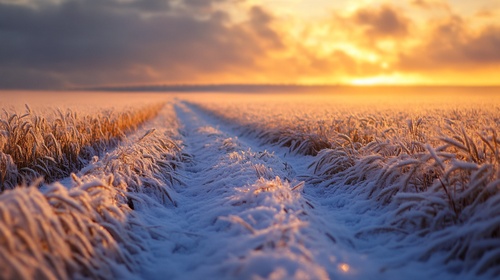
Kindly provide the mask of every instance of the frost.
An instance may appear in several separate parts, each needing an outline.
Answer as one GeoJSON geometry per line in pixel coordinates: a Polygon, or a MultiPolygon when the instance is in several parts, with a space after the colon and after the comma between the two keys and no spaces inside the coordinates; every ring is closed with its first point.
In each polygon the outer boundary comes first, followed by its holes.
{"type": "MultiPolygon", "coordinates": [[[[20,171],[34,175],[41,171],[48,172],[59,162],[59,153],[45,155],[32,166],[17,167],[18,161],[7,153],[0,153],[2,183],[6,190],[0,196],[0,267],[2,279],[85,279],[430,279],[493,279],[499,276],[500,177],[498,142],[498,110],[476,112],[468,109],[438,108],[358,108],[357,104],[351,105],[312,103],[250,102],[250,97],[233,104],[219,100],[194,100],[200,96],[183,96],[167,102],[154,118],[103,150],[88,149],[79,171],[55,183],[45,185],[36,180],[29,188],[9,183],[20,171]]],[[[34,112],[28,106],[26,115],[3,118],[0,146],[4,149],[9,125],[18,119],[25,120],[34,112]]],[[[45,146],[57,148],[57,136],[53,133],[44,136],[45,146]]],[[[76,118],[80,111],[70,115],[59,112],[57,126],[64,126],[63,118],[76,118]]],[[[36,154],[45,149],[42,144],[25,150],[36,154]]]]}

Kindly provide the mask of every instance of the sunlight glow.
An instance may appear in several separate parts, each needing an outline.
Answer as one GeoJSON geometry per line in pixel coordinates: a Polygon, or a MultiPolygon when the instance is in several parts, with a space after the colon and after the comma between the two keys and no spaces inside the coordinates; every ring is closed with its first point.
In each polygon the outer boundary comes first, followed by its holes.
{"type": "MultiPolygon", "coordinates": [[[[83,17],[90,23],[72,22],[86,27],[73,34],[59,34],[52,50],[35,51],[41,39],[33,30],[6,29],[6,49],[0,52],[8,53],[16,67],[0,64],[0,87],[13,88],[83,88],[97,86],[122,86],[176,84],[272,84],[413,85],[499,85],[498,31],[500,27],[500,0],[422,0],[418,1],[374,0],[290,0],[200,1],[174,0],[159,5],[157,11],[146,5],[136,5],[137,0],[113,0],[102,16],[109,24],[98,38],[89,37],[93,15],[83,17]],[[78,65],[83,61],[93,61],[97,56],[79,51],[79,42],[93,42],[101,57],[110,57],[99,64],[78,65]],[[120,32],[119,18],[123,11],[137,19],[131,35],[120,32]],[[54,53],[78,53],[67,62],[65,56],[56,56],[60,61],[49,62],[54,53]],[[32,59],[26,61],[24,48],[32,45],[32,59]],[[141,37],[141,45],[149,47],[137,48],[132,38],[141,37]],[[71,65],[67,70],[57,67],[60,63],[71,65]],[[164,24],[175,28],[150,28],[164,24]],[[92,65],[99,65],[99,70],[94,70],[92,65]],[[46,61],[42,66],[35,61],[46,61]],[[15,39],[26,38],[26,42],[15,39]]],[[[27,26],[36,26],[53,16],[48,28],[56,30],[60,24],[57,19],[69,18],[65,6],[69,0],[0,0],[0,9],[7,14],[1,3],[9,3],[9,9],[35,10],[41,16],[31,18],[27,26]]],[[[91,2],[80,7],[83,12],[93,11],[90,7],[98,4],[91,2]]]]}
{"type": "Polygon", "coordinates": [[[339,270],[340,270],[345,273],[348,273],[350,271],[350,267],[349,265],[345,263],[342,263],[338,265],[339,270]]]}
{"type": "MultiPolygon", "coordinates": [[[[341,1],[334,4],[321,2],[325,11],[331,9],[329,13],[316,17],[312,20],[305,21],[307,12],[299,8],[308,1],[291,1],[292,7],[280,7],[281,1],[252,0],[251,3],[268,8],[270,13],[282,19],[277,30],[282,39],[286,37],[285,44],[288,50],[281,50],[277,53],[286,55],[273,55],[274,59],[279,58],[283,63],[295,62],[297,71],[291,71],[288,75],[274,78],[286,82],[311,84],[318,83],[344,83],[352,85],[405,85],[424,84],[428,85],[443,84],[494,84],[488,64],[480,61],[476,58],[463,55],[459,49],[453,59],[433,60],[427,58],[450,50],[435,48],[429,43],[441,32],[439,28],[440,24],[456,30],[457,34],[440,35],[444,43],[454,40],[454,36],[461,36],[471,44],[480,39],[486,42],[491,34],[485,32],[483,40],[477,36],[488,30],[485,22],[472,24],[470,19],[460,15],[462,25],[457,24],[447,5],[428,4],[426,9],[414,3],[401,3],[397,1],[389,1],[384,5],[377,1],[367,0],[341,1]],[[458,78],[464,68],[475,72],[479,71],[486,72],[486,75],[468,75],[462,79],[458,78]],[[449,69],[447,63],[457,65],[449,69]]],[[[279,65],[270,58],[261,63],[270,69],[274,69],[272,65],[279,65]]],[[[494,13],[494,6],[489,13],[482,12],[483,18],[490,19],[494,13]]],[[[486,45],[477,49],[488,54],[492,53],[486,45]]]]}
{"type": "MultiPolygon", "coordinates": [[[[381,75],[376,76],[361,78],[355,78],[349,81],[351,85],[363,86],[380,85],[409,85],[413,84],[422,83],[422,79],[414,76],[408,75],[403,75],[399,73],[393,73],[395,74],[381,75]]],[[[385,69],[389,68],[389,64],[383,62],[380,66],[385,69]]]]}

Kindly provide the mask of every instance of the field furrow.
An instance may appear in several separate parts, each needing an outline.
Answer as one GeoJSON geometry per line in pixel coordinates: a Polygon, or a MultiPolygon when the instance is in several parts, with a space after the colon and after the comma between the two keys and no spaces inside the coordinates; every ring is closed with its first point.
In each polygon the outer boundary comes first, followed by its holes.
{"type": "Polygon", "coordinates": [[[61,113],[45,119],[30,115],[9,117],[0,126],[5,161],[1,161],[0,226],[0,279],[354,279],[493,279],[500,275],[499,239],[500,229],[500,165],[498,130],[500,117],[493,106],[477,111],[448,109],[440,113],[434,108],[424,111],[380,107],[374,114],[348,106],[335,111],[311,102],[282,108],[282,102],[258,103],[248,97],[238,104],[221,99],[207,100],[187,96],[160,98],[158,103],[107,117],[85,118],[61,113]],[[51,147],[71,143],[70,139],[51,137],[58,131],[74,132],[73,138],[83,138],[80,151],[66,147],[60,160],[51,155],[51,147]],[[32,173],[18,172],[15,179],[8,177],[9,163],[37,167],[32,173]],[[19,155],[33,147],[37,149],[32,158],[14,159],[13,143],[19,143],[19,155]],[[38,177],[46,173],[55,183],[43,183],[38,177]],[[33,180],[29,187],[13,183],[23,179],[33,180]],[[45,144],[47,154],[37,154],[45,144]],[[42,165],[40,157],[54,163],[42,165]],[[67,170],[53,169],[65,163],[67,170]],[[24,128],[31,137],[21,133],[24,128]]]}
{"type": "MultiPolygon", "coordinates": [[[[273,153],[252,147],[240,141],[233,135],[226,134],[206,121],[181,102],[178,106],[177,113],[184,127],[186,148],[193,157],[193,163],[185,170],[185,187],[179,189],[178,206],[172,213],[159,214],[158,223],[167,223],[165,230],[170,233],[166,247],[158,246],[160,255],[156,267],[159,271],[153,269],[150,276],[160,275],[169,278],[196,279],[206,278],[213,279],[251,279],[257,277],[263,277],[326,279],[349,273],[350,267],[345,260],[353,256],[342,256],[343,248],[337,245],[332,233],[322,227],[321,221],[314,213],[314,205],[302,196],[303,183],[295,179],[295,172],[291,166],[273,153]]],[[[358,264],[363,263],[360,257],[358,264]]]]}
{"type": "Polygon", "coordinates": [[[281,104],[245,103],[246,108],[236,107],[230,103],[212,103],[204,101],[191,105],[195,110],[229,126],[240,135],[254,139],[271,150],[281,147],[285,148],[284,153],[298,157],[297,162],[308,162],[309,166],[301,175],[310,191],[312,201],[322,204],[331,211],[323,212],[329,221],[340,221],[349,228],[355,247],[379,260],[381,271],[397,271],[405,267],[430,266],[425,272],[435,276],[448,273],[466,278],[483,276],[487,279],[500,273],[497,253],[499,225],[495,219],[500,213],[494,205],[500,195],[499,186],[498,145],[496,111],[485,107],[476,122],[470,123],[470,113],[465,109],[460,112],[449,109],[452,116],[442,124],[433,122],[434,115],[427,113],[423,118],[408,118],[411,114],[400,112],[401,116],[395,114],[386,118],[367,115],[339,115],[325,122],[325,113],[318,107],[318,116],[314,117],[315,112],[304,109],[296,115],[283,115],[289,108],[278,108],[281,104]],[[309,160],[300,155],[312,155],[309,160]],[[265,119],[277,121],[272,124],[265,119]]]}
{"type": "Polygon", "coordinates": [[[178,103],[177,113],[181,122],[186,150],[192,157],[192,162],[181,175],[185,178],[177,193],[178,208],[172,209],[159,209],[142,213],[150,224],[157,224],[159,232],[168,232],[168,236],[151,246],[156,248],[152,259],[158,260],[150,264],[146,277],[155,279],[163,277],[183,279],[213,279],[294,278],[307,277],[311,279],[398,279],[402,277],[413,279],[443,276],[449,276],[446,272],[430,263],[420,262],[405,251],[409,248],[380,250],[392,240],[401,237],[389,227],[384,237],[373,233],[373,238],[368,238],[359,232],[371,230],[375,233],[385,230],[377,226],[381,211],[356,213],[359,203],[352,207],[341,207],[338,203],[352,204],[355,200],[344,197],[338,198],[322,196],[311,186],[296,178],[307,178],[307,169],[304,164],[311,161],[312,157],[287,155],[285,149],[260,145],[252,138],[241,139],[235,136],[234,129],[184,103],[178,103]]]}

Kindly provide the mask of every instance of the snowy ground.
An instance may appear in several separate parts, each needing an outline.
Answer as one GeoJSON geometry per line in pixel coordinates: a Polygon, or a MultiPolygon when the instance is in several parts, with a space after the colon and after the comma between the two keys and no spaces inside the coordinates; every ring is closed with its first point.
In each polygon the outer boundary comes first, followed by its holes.
{"type": "MultiPolygon", "coordinates": [[[[383,210],[371,209],[371,205],[346,195],[330,196],[321,188],[304,183],[310,174],[307,167],[311,161],[311,157],[288,154],[286,149],[260,145],[253,139],[238,138],[238,129],[214,119],[186,103],[177,102],[175,107],[186,152],[192,156],[191,160],[179,174],[183,184],[176,184],[174,198],[178,207],[168,207],[158,204],[136,209],[136,216],[149,228],[160,234],[159,238],[148,240],[151,251],[143,254],[146,261],[139,277],[150,279],[429,279],[456,279],[457,275],[452,274],[430,260],[424,262],[416,259],[414,253],[419,250],[419,240],[403,240],[398,232],[389,231],[376,231],[383,223],[383,210]]],[[[458,278],[467,279],[475,277],[461,274],[458,278]]]]}
{"type": "MultiPolygon", "coordinates": [[[[446,254],[437,252],[425,253],[441,240],[439,234],[430,238],[389,226],[394,210],[391,205],[382,207],[377,201],[362,199],[351,192],[344,192],[339,182],[321,182],[309,167],[315,161],[314,157],[290,153],[289,149],[266,144],[245,134],[242,128],[211,115],[186,101],[172,98],[159,115],[130,136],[115,149],[95,160],[75,175],[51,186],[44,186],[40,191],[45,195],[64,189],[59,183],[70,189],[69,195],[62,197],[71,202],[74,198],[96,193],[91,202],[108,209],[85,219],[93,227],[99,227],[103,232],[113,230],[113,251],[99,239],[90,239],[99,250],[94,254],[102,259],[89,261],[88,270],[67,271],[68,275],[105,279],[112,276],[127,279],[480,279],[493,279],[492,273],[478,276],[471,270],[457,269],[464,265],[459,261],[448,261],[443,265],[446,254]],[[95,186],[109,190],[108,200],[101,200],[100,194],[92,191],[95,186]],[[85,274],[96,268],[102,269],[94,274],[85,274]],[[118,257],[109,255],[119,248],[118,257]],[[123,200],[115,201],[117,191],[123,200]],[[116,212],[116,217],[106,216],[116,212]]],[[[68,267],[65,263],[74,257],[69,255],[58,263],[47,263],[48,267],[68,267]]],[[[45,206],[48,200],[31,188],[45,206]]],[[[22,190],[9,193],[13,197],[22,190]]]]}

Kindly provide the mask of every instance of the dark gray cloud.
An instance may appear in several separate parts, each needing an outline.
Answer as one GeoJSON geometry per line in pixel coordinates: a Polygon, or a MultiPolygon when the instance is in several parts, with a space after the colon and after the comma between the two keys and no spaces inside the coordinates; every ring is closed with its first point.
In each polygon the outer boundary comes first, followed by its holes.
{"type": "Polygon", "coordinates": [[[181,6],[165,0],[139,0],[126,2],[113,0],[69,0],[59,4],[44,3],[35,7],[31,6],[0,3],[0,88],[43,88],[50,87],[134,84],[162,82],[187,82],[208,75],[230,71],[243,73],[255,66],[255,60],[265,56],[269,47],[281,47],[280,39],[268,25],[272,22],[272,16],[257,7],[249,12],[249,20],[240,24],[232,24],[227,13],[214,9],[212,4],[225,0],[185,0],[181,6]]]}

